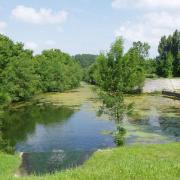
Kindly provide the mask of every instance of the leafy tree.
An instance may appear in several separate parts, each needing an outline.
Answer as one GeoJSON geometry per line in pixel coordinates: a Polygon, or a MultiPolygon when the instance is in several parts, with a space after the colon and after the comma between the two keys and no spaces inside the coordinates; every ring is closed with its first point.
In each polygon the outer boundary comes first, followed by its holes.
{"type": "Polygon", "coordinates": [[[128,92],[129,92],[136,89],[141,89],[141,88],[143,85],[145,78],[145,63],[144,59],[140,56],[139,55],[139,50],[135,48],[132,48],[125,54],[124,59],[125,63],[125,67],[123,69],[122,77],[123,81],[122,81],[124,85],[123,86],[123,91],[128,92]]]}
{"type": "Polygon", "coordinates": [[[180,31],[176,30],[173,34],[172,39],[172,47],[171,52],[174,59],[173,60],[173,72],[174,76],[178,76],[179,78],[180,74],[180,31]]]}
{"type": "Polygon", "coordinates": [[[149,55],[150,45],[147,43],[143,43],[140,41],[136,42],[133,43],[133,48],[137,49],[138,52],[140,57],[143,59],[146,59],[149,55]]]}
{"type": "Polygon", "coordinates": [[[157,58],[157,66],[158,64],[157,71],[158,75],[165,77],[172,76],[172,75],[178,77],[180,76],[180,60],[179,56],[180,50],[180,32],[176,30],[173,34],[174,35],[169,35],[168,37],[164,36],[161,38],[158,49],[159,55],[157,58]],[[172,66],[171,64],[172,62],[172,66]],[[170,64],[170,68],[169,66],[170,64]],[[170,72],[171,71],[173,72],[170,72]]]}
{"type": "Polygon", "coordinates": [[[65,90],[73,88],[78,86],[80,82],[82,74],[80,67],[77,63],[73,61],[71,57],[67,54],[64,53],[57,49],[53,49],[51,50],[47,50],[42,52],[42,54],[35,57],[35,65],[36,73],[40,76],[41,88],[44,92],[52,92],[57,91],[61,92],[65,90]]]}
{"type": "Polygon", "coordinates": [[[74,56],[73,57],[74,61],[78,63],[82,68],[83,74],[83,80],[87,82],[88,82],[90,77],[89,76],[88,70],[90,66],[94,63],[97,57],[97,55],[89,54],[78,54],[74,56]]]}
{"type": "Polygon", "coordinates": [[[125,106],[123,99],[123,94],[131,91],[141,87],[144,81],[145,77],[145,57],[147,57],[148,51],[147,45],[140,42],[134,43],[132,48],[125,54],[123,52],[124,47],[123,46],[123,40],[120,36],[112,45],[110,51],[106,54],[100,54],[97,58],[94,64],[90,67],[89,72],[89,82],[96,84],[100,87],[101,90],[99,94],[102,99],[104,105],[102,109],[104,113],[104,109],[108,109],[113,115],[117,120],[121,119],[124,112],[130,112],[130,109],[132,109],[132,105],[125,106]]]}
{"type": "Polygon", "coordinates": [[[172,77],[173,71],[173,54],[172,56],[171,52],[169,52],[166,59],[165,58],[164,63],[162,69],[164,77],[172,77]]]}
{"type": "Polygon", "coordinates": [[[12,100],[15,101],[24,100],[32,96],[36,93],[38,92],[38,87],[39,79],[38,75],[35,74],[35,71],[33,66],[32,57],[28,55],[30,54],[25,53],[21,53],[20,55],[16,57],[12,57],[10,62],[2,73],[1,76],[1,82],[3,85],[3,90],[7,92],[8,92],[11,97],[12,100]]]}
{"type": "Polygon", "coordinates": [[[13,101],[19,101],[24,100],[42,91],[44,92],[59,91],[61,92],[65,90],[73,88],[78,86],[81,80],[82,72],[80,67],[68,54],[64,53],[57,49],[44,51],[41,55],[37,55],[36,57],[33,57],[33,52],[27,49],[24,49],[23,43],[15,43],[7,37],[3,35],[0,35],[0,107],[13,101]]]}
{"type": "Polygon", "coordinates": [[[145,62],[146,77],[149,78],[157,77],[156,73],[157,71],[157,63],[156,59],[147,59],[145,62]]]}
{"type": "Polygon", "coordinates": [[[145,60],[145,56],[147,56],[148,52],[148,48],[146,48],[147,44],[139,42],[133,44],[135,45],[131,48],[129,50],[126,54],[123,54],[123,42],[122,38],[118,38],[112,45],[110,51],[106,54],[100,54],[96,60],[96,61],[91,67],[89,71],[90,81],[90,82],[94,82],[101,87],[104,91],[111,92],[128,92],[136,88],[141,87],[144,81],[145,77],[145,60]],[[147,50],[146,54],[143,49],[147,50]]]}
{"type": "Polygon", "coordinates": [[[36,93],[37,91],[38,78],[34,73],[33,65],[32,60],[33,56],[32,55],[32,51],[26,50],[23,49],[23,44],[19,43],[15,43],[8,38],[8,37],[1,35],[0,36],[0,65],[1,69],[0,74],[0,87],[1,99],[7,99],[12,101],[16,101],[23,100],[30,97],[36,93]]]}

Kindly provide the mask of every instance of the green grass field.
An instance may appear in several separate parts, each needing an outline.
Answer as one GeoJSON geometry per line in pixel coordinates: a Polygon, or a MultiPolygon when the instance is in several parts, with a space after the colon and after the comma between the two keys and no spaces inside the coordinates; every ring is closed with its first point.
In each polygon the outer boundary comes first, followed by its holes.
{"type": "Polygon", "coordinates": [[[15,156],[4,154],[5,153],[0,153],[0,180],[12,179],[12,178],[14,175],[17,169],[18,168],[21,161],[18,155],[13,155],[15,156]]]}
{"type": "Polygon", "coordinates": [[[137,180],[145,179],[150,180],[160,180],[158,179],[167,180],[176,180],[180,179],[180,143],[174,143],[176,144],[156,145],[146,145],[126,146],[126,147],[110,149],[96,152],[84,165],[78,168],[61,172],[58,172],[52,175],[46,175],[39,177],[33,176],[17,178],[18,177],[14,177],[15,171],[19,165],[20,161],[19,156],[11,156],[3,154],[0,154],[0,180],[12,179],[35,180],[56,180],[60,179],[71,180],[92,180],[96,179],[101,180],[110,180],[108,179],[117,180],[137,180]]]}

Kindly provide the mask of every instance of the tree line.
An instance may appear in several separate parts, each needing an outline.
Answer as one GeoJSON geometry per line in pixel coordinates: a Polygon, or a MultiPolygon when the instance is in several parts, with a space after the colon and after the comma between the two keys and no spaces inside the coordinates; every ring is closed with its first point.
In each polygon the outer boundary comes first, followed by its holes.
{"type": "Polygon", "coordinates": [[[168,77],[180,77],[180,31],[176,30],[173,34],[166,37],[167,36],[163,36],[160,41],[158,48],[159,55],[156,59],[157,63],[157,73],[159,76],[168,77]]]}
{"type": "Polygon", "coordinates": [[[40,92],[61,92],[78,86],[82,78],[82,72],[81,68],[79,64],[75,62],[71,56],[57,49],[45,50],[39,55],[33,56],[33,51],[24,48],[24,45],[21,43],[16,43],[4,35],[0,35],[0,105],[2,106],[8,104],[12,102],[25,100],[40,92]]]}
{"type": "MultiPolygon", "coordinates": [[[[176,30],[172,35],[167,36],[163,36],[160,40],[158,47],[158,56],[154,58],[149,58],[148,54],[150,49],[150,47],[147,43],[143,43],[139,41],[133,43],[133,46],[138,43],[139,47],[138,47],[142,54],[143,53],[144,53],[145,61],[143,62],[144,74],[145,72],[144,76],[147,78],[162,77],[168,78],[166,77],[180,77],[180,31],[176,30]],[[145,47],[143,49],[143,46],[147,46],[145,47]],[[142,51],[147,51],[145,52],[142,51]]],[[[78,55],[74,56],[74,59],[81,65],[84,70],[84,80],[89,81],[92,83],[95,83],[93,79],[95,78],[93,73],[92,70],[97,65],[95,62],[97,57],[98,59],[99,57],[100,56],[93,55],[81,54],[83,55],[78,55]]],[[[101,56],[102,54],[99,55],[101,56]]]]}
{"type": "Polygon", "coordinates": [[[161,37],[158,47],[158,55],[156,58],[152,59],[148,59],[148,61],[146,61],[146,75],[151,78],[154,77],[162,77],[167,78],[176,77],[180,77],[180,31],[176,30],[172,35],[166,36],[161,37]]]}
{"type": "Polygon", "coordinates": [[[97,55],[89,54],[78,54],[74,56],[73,55],[73,59],[81,65],[81,67],[85,69],[86,68],[87,68],[92,65],[95,61],[97,57],[97,55]]]}
{"type": "Polygon", "coordinates": [[[123,42],[122,38],[117,39],[115,43],[111,46],[111,50],[107,53],[103,54],[101,53],[99,56],[88,54],[77,55],[72,57],[68,54],[64,53],[57,49],[45,50],[39,55],[33,56],[33,51],[24,48],[23,43],[16,43],[4,35],[0,35],[0,104],[5,104],[11,102],[24,100],[40,92],[52,92],[56,91],[61,92],[78,86],[82,77],[82,68],[84,72],[84,80],[88,81],[91,83],[99,85],[106,90],[113,89],[113,91],[119,91],[126,92],[138,87],[142,86],[144,79],[150,75],[155,74],[162,77],[180,77],[180,33],[177,29],[172,35],[162,37],[159,44],[158,49],[159,55],[154,59],[148,58],[148,55],[150,47],[147,43],[138,42],[134,42],[132,47],[128,51],[127,53],[123,54],[123,42]]]}
{"type": "Polygon", "coordinates": [[[144,78],[155,75],[163,77],[180,77],[180,33],[177,29],[172,35],[162,37],[159,44],[158,49],[159,54],[156,58],[152,59],[148,57],[150,46],[146,43],[139,42],[134,42],[132,47],[125,54],[123,51],[123,39],[119,38],[113,43],[109,52],[100,54],[99,56],[88,54],[77,55],[73,57],[57,49],[45,50],[39,55],[33,55],[33,51],[24,48],[23,43],[16,43],[4,35],[0,35],[0,105],[5,105],[11,102],[25,100],[40,92],[60,92],[79,86],[83,74],[85,80],[93,84],[96,84],[107,91],[120,92],[128,92],[143,86],[144,78]]]}

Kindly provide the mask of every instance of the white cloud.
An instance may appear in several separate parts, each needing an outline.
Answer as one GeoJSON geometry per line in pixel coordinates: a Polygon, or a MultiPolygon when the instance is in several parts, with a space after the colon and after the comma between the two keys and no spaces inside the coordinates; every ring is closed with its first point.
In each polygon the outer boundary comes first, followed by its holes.
{"type": "Polygon", "coordinates": [[[153,53],[157,52],[157,47],[161,37],[164,35],[168,35],[170,34],[177,29],[180,29],[180,0],[112,0],[112,7],[115,8],[120,9],[124,9],[128,12],[133,10],[133,16],[130,21],[125,20],[127,21],[121,22],[121,23],[120,27],[115,31],[115,35],[118,36],[123,36],[128,44],[132,43],[134,41],[138,41],[138,40],[147,42],[151,45],[153,53]]]}
{"type": "Polygon", "coordinates": [[[55,41],[51,40],[47,40],[45,43],[45,45],[49,46],[53,46],[57,43],[55,41]]]}
{"type": "Polygon", "coordinates": [[[64,10],[56,12],[52,12],[54,11],[51,9],[39,8],[41,9],[37,10],[31,7],[28,7],[21,5],[18,6],[12,10],[12,17],[16,18],[16,19],[21,21],[23,22],[37,24],[60,24],[66,21],[68,16],[68,12],[64,10]]]}
{"type": "Polygon", "coordinates": [[[180,1],[178,0],[112,0],[112,7],[115,8],[137,8],[154,9],[179,9],[180,7],[180,1]]]}
{"type": "Polygon", "coordinates": [[[38,45],[37,43],[33,42],[26,42],[24,45],[25,49],[37,50],[39,46],[38,45]]]}
{"type": "Polygon", "coordinates": [[[8,24],[2,21],[0,21],[0,32],[4,32],[5,28],[6,30],[7,25],[8,24]]]}
{"type": "Polygon", "coordinates": [[[174,14],[166,12],[150,12],[145,14],[144,13],[143,17],[139,17],[139,19],[131,21],[132,22],[126,22],[119,27],[115,32],[116,37],[117,36],[123,36],[127,41],[131,42],[140,40],[141,41],[148,42],[151,46],[152,47],[154,52],[157,51],[157,46],[160,39],[163,35],[168,35],[172,33],[176,29],[180,29],[180,14],[178,13],[174,13],[174,14]]]}
{"type": "Polygon", "coordinates": [[[57,29],[57,31],[61,33],[64,32],[63,28],[60,26],[58,26],[57,29]]]}

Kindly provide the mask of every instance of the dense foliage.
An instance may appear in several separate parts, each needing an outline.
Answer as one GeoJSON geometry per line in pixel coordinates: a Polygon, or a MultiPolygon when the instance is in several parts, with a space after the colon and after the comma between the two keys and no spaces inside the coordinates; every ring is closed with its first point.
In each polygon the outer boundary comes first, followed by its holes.
{"type": "Polygon", "coordinates": [[[73,61],[69,55],[64,53],[57,49],[53,50],[49,50],[43,51],[41,55],[39,55],[35,56],[34,61],[35,66],[36,74],[38,74],[40,78],[40,86],[43,92],[52,92],[56,91],[61,92],[78,86],[80,82],[82,73],[80,67],[77,63],[73,61]]]}
{"type": "Polygon", "coordinates": [[[97,55],[89,54],[78,54],[73,57],[77,63],[78,62],[81,66],[83,68],[87,68],[93,64],[95,62],[97,55]]]}
{"type": "Polygon", "coordinates": [[[49,50],[43,51],[41,55],[33,56],[33,52],[29,50],[25,50],[23,44],[19,43],[15,43],[6,36],[0,35],[0,104],[3,105],[7,102],[24,100],[30,97],[39,92],[43,92],[62,91],[78,86],[80,82],[81,78],[81,69],[79,65],[75,62],[72,59],[69,55],[64,53],[59,50],[49,50]]]}
{"type": "Polygon", "coordinates": [[[112,113],[117,120],[121,119],[124,112],[130,112],[132,109],[132,104],[125,105],[123,99],[123,94],[128,93],[141,88],[143,85],[145,78],[145,60],[148,56],[149,46],[147,43],[138,42],[134,42],[132,47],[128,50],[128,52],[124,54],[123,51],[124,50],[122,38],[118,38],[112,45],[109,52],[106,54],[100,54],[97,58],[95,62],[89,69],[88,75],[88,79],[90,83],[98,85],[101,89],[99,94],[103,101],[104,107],[100,110],[103,112],[107,109],[112,113]]]}
{"type": "Polygon", "coordinates": [[[158,49],[159,55],[157,58],[157,71],[158,75],[165,77],[170,77],[174,76],[176,77],[180,77],[180,31],[176,30],[173,34],[174,35],[169,35],[168,37],[164,36],[161,38],[158,49]]]}
{"type": "MultiPolygon", "coordinates": [[[[146,59],[145,63],[146,77],[149,78],[156,78],[157,76],[162,77],[168,78],[169,77],[180,77],[180,31],[176,30],[172,35],[162,37],[159,43],[158,50],[159,55],[156,58],[152,59],[146,59]]],[[[147,44],[146,49],[147,51],[148,46],[147,44]]]]}
{"type": "Polygon", "coordinates": [[[3,139],[1,129],[4,128],[3,112],[3,108],[12,102],[25,100],[40,92],[52,92],[56,91],[61,92],[78,86],[80,83],[82,75],[82,71],[80,65],[73,60],[68,54],[64,53],[59,50],[49,50],[43,51],[41,55],[33,56],[33,52],[29,50],[25,50],[23,44],[19,43],[15,43],[7,37],[3,35],[0,35],[0,149],[6,147],[6,151],[11,152],[11,149],[8,143],[3,139]]]}
{"type": "Polygon", "coordinates": [[[39,124],[47,125],[53,123],[59,122],[63,122],[70,118],[73,114],[74,113],[73,109],[65,107],[57,107],[53,106],[50,104],[44,104],[40,106],[37,106],[37,102],[36,101],[32,103],[31,103],[26,106],[21,107],[21,110],[13,108],[10,108],[4,112],[2,117],[3,125],[1,128],[2,129],[2,133],[0,136],[0,151],[3,151],[11,153],[14,152],[14,148],[17,143],[26,139],[27,139],[28,134],[33,133],[35,130],[37,122],[39,124]]]}
{"type": "Polygon", "coordinates": [[[157,76],[157,61],[154,59],[147,59],[145,62],[146,77],[147,78],[156,78],[157,76]]]}
{"type": "Polygon", "coordinates": [[[89,54],[79,54],[74,56],[73,55],[73,59],[82,67],[83,73],[83,79],[84,81],[88,81],[88,69],[95,61],[97,57],[97,55],[89,54]]]}
{"type": "Polygon", "coordinates": [[[118,38],[112,45],[110,51],[106,54],[100,54],[97,58],[95,63],[90,67],[89,72],[89,81],[92,83],[96,84],[100,87],[105,91],[112,93],[123,92],[121,93],[126,93],[131,91],[137,88],[139,88],[143,85],[145,77],[145,59],[148,55],[149,45],[145,43],[138,42],[134,43],[132,48],[130,48],[128,52],[124,54],[123,51],[123,42],[122,38],[118,38]]]}

